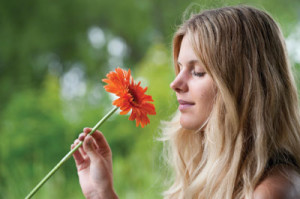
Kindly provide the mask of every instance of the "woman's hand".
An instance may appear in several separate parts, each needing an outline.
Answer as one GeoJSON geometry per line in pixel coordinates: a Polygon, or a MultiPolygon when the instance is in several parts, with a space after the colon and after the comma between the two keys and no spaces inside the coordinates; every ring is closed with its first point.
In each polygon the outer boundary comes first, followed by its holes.
{"type": "Polygon", "coordinates": [[[104,198],[108,199],[113,198],[118,198],[114,191],[113,187],[112,170],[112,153],[110,148],[105,138],[101,132],[95,131],[92,136],[87,134],[91,131],[91,128],[84,128],[83,133],[81,133],[71,146],[73,148],[81,141],[83,141],[83,145],[73,154],[75,161],[78,173],[80,185],[82,190],[85,197],[89,199],[99,199],[104,198]]]}

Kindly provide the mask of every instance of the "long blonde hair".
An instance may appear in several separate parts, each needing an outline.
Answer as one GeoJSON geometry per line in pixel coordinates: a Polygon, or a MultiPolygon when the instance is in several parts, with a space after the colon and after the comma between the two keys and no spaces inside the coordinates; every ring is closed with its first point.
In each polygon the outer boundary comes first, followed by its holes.
{"type": "Polygon", "coordinates": [[[213,79],[217,87],[216,99],[208,122],[204,132],[194,132],[181,128],[179,121],[179,113],[169,122],[165,124],[163,139],[167,142],[169,162],[174,168],[175,179],[171,187],[163,193],[166,198],[202,198],[219,199],[242,198],[251,199],[255,188],[266,174],[270,160],[276,161],[276,157],[282,157],[284,161],[297,169],[297,165],[300,165],[300,121],[297,89],[287,57],[284,38],[278,26],[266,12],[247,6],[236,6],[204,11],[199,14],[193,15],[180,26],[174,37],[173,44],[173,53],[176,74],[178,70],[177,60],[182,39],[186,34],[190,37],[196,54],[203,63],[206,70],[213,79]]]}

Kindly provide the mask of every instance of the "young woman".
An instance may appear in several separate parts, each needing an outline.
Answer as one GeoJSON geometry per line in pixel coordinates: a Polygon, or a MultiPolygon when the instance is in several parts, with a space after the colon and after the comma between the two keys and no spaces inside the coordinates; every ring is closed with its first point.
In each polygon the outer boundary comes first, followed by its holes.
{"type": "MultiPolygon", "coordinates": [[[[167,142],[169,147],[168,157],[173,168],[175,177],[173,185],[164,193],[165,198],[242,199],[270,199],[279,199],[300,198],[300,125],[299,104],[296,87],[288,60],[283,36],[278,26],[267,13],[248,6],[236,6],[204,11],[199,14],[194,15],[180,26],[174,37],[173,50],[176,78],[171,84],[171,88],[175,91],[179,105],[178,111],[173,120],[167,123],[162,139],[167,142]]],[[[83,193],[88,198],[117,198],[113,188],[111,151],[102,134],[98,131],[91,136],[85,136],[91,130],[87,128],[78,138],[85,141],[83,146],[74,156],[83,193]]]]}

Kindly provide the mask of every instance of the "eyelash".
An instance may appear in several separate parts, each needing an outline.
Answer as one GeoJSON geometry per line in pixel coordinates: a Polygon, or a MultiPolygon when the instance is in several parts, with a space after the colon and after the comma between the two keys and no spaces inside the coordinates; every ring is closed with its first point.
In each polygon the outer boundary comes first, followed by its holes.
{"type": "Polygon", "coordinates": [[[198,72],[198,73],[194,71],[191,73],[195,76],[199,77],[203,77],[205,74],[205,72],[198,72]]]}
{"type": "MultiPolygon", "coordinates": [[[[207,73],[205,72],[195,72],[193,69],[192,74],[193,75],[197,77],[202,77],[207,73]]],[[[183,69],[181,68],[183,67],[179,66],[179,72],[183,69]]]]}

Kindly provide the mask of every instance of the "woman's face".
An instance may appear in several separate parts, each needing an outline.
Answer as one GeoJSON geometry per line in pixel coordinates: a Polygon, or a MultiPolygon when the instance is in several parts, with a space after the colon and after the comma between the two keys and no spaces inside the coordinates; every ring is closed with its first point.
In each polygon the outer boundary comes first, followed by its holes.
{"type": "Polygon", "coordinates": [[[188,36],[184,36],[181,45],[180,51],[178,57],[178,63],[180,70],[178,74],[170,86],[176,93],[177,98],[179,105],[179,109],[181,113],[180,122],[183,128],[191,130],[198,130],[206,121],[212,109],[216,92],[216,88],[212,79],[210,75],[207,74],[202,64],[196,55],[191,44],[188,36]]]}

